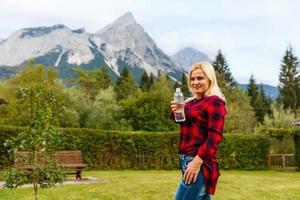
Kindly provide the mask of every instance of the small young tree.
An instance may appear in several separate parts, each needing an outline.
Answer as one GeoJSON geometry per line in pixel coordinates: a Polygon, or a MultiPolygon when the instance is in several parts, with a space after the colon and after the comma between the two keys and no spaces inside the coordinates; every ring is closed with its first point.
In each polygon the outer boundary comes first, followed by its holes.
{"type": "Polygon", "coordinates": [[[267,115],[265,115],[264,120],[264,125],[261,125],[261,128],[291,128],[291,125],[294,120],[295,120],[295,116],[290,109],[284,109],[284,107],[281,103],[280,105],[271,104],[271,116],[267,115]]]}
{"type": "Polygon", "coordinates": [[[35,200],[38,200],[38,187],[46,188],[64,180],[66,175],[63,169],[57,165],[52,156],[53,151],[60,145],[60,134],[57,128],[54,126],[58,124],[59,117],[62,110],[62,102],[57,98],[52,90],[47,90],[45,87],[39,86],[28,88],[19,88],[16,93],[17,101],[16,103],[18,111],[23,120],[28,120],[29,127],[24,131],[20,133],[17,137],[7,140],[5,144],[10,150],[10,153],[15,153],[18,151],[25,151],[29,152],[27,156],[18,159],[18,163],[20,163],[21,167],[12,167],[7,173],[5,179],[7,188],[16,188],[27,183],[32,183],[35,195],[35,200]],[[32,170],[24,170],[24,165],[31,166],[32,170]]]}

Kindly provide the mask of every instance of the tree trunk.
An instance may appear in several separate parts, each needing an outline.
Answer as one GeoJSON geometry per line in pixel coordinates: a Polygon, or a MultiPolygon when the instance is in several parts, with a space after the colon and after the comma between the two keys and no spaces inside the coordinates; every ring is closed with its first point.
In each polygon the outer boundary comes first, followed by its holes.
{"type": "Polygon", "coordinates": [[[34,190],[35,196],[35,200],[38,200],[38,187],[36,183],[34,183],[34,190]]]}

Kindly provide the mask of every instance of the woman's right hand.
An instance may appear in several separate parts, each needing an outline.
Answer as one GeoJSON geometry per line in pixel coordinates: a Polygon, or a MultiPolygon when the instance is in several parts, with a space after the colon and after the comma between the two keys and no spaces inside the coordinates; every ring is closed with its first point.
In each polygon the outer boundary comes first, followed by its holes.
{"type": "Polygon", "coordinates": [[[177,110],[177,105],[176,101],[171,101],[171,108],[172,112],[178,111],[177,110]]]}

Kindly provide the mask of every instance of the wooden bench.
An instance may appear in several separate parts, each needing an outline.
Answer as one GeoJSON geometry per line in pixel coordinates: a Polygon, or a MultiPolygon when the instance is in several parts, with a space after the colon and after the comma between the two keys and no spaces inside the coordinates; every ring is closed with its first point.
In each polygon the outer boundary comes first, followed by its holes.
{"type": "MultiPolygon", "coordinates": [[[[58,151],[54,152],[53,157],[56,161],[58,165],[63,167],[67,169],[67,173],[70,174],[76,174],[76,179],[81,180],[82,178],[81,172],[86,166],[86,164],[83,164],[82,156],[82,152],[80,151],[58,151]]],[[[26,158],[29,154],[29,152],[27,151],[19,151],[15,153],[14,163],[15,167],[19,168],[28,169],[28,170],[32,169],[32,165],[28,164],[24,164],[22,161],[22,158],[26,158]]]]}

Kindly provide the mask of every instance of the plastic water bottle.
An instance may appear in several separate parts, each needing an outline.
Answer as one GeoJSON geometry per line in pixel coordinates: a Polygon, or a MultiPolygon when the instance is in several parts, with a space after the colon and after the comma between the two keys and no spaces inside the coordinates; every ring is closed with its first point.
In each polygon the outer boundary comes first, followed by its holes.
{"type": "Polygon", "coordinates": [[[174,111],[175,121],[177,122],[181,122],[185,121],[185,114],[184,109],[185,105],[183,93],[181,92],[180,88],[176,88],[176,90],[174,94],[174,101],[175,101],[177,105],[177,109],[175,113],[174,111]]]}

